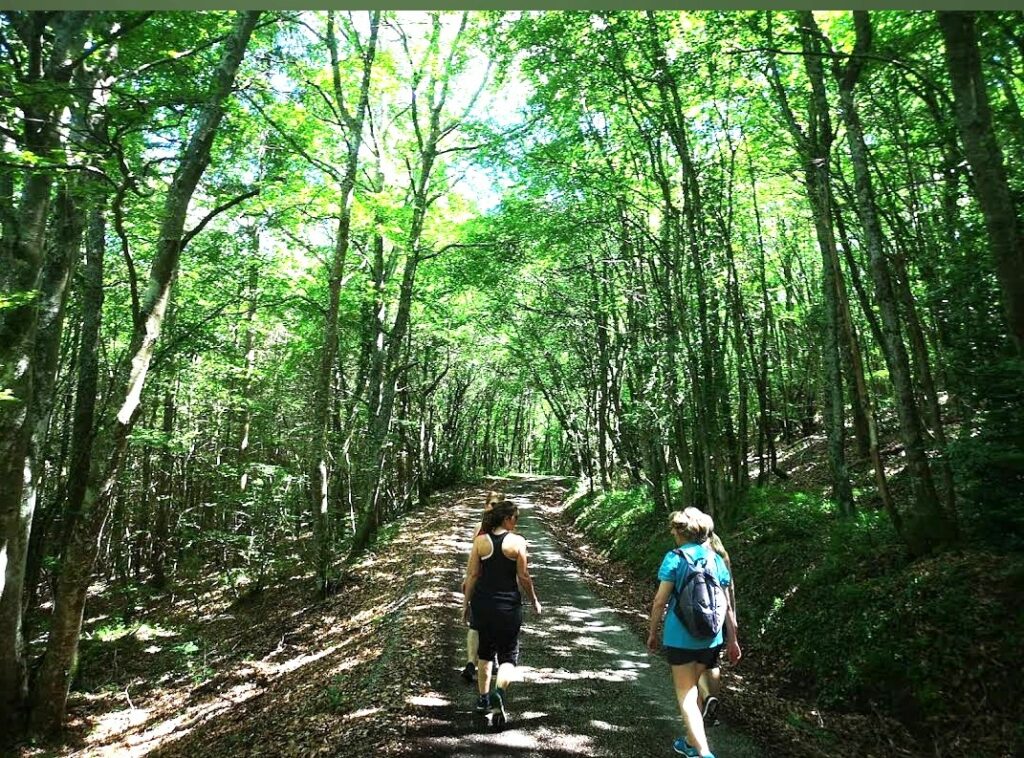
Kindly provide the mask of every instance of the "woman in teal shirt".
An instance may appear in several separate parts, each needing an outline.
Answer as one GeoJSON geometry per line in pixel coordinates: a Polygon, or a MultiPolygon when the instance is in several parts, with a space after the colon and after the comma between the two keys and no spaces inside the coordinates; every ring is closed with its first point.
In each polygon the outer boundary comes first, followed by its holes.
{"type": "Polygon", "coordinates": [[[671,669],[678,703],[687,729],[686,736],[678,738],[672,746],[677,753],[695,758],[714,758],[709,748],[699,705],[697,684],[704,671],[715,666],[720,652],[728,635],[730,657],[739,658],[739,649],[735,639],[732,609],[726,610],[724,630],[711,637],[698,638],[687,630],[672,609],[676,586],[685,568],[684,559],[691,564],[707,562],[723,589],[731,583],[731,576],[722,558],[704,544],[709,538],[711,519],[699,509],[691,507],[671,514],[669,526],[678,547],[666,554],[658,573],[659,586],[651,608],[647,646],[654,653],[659,648],[658,629],[664,616],[665,622],[662,640],[671,669]],[[679,554],[678,549],[685,553],[685,558],[679,554]]]}

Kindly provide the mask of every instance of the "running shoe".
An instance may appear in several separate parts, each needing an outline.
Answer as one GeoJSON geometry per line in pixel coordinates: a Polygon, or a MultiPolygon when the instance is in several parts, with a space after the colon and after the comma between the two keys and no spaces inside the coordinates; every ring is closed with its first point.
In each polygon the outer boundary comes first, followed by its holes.
{"type": "Polygon", "coordinates": [[[479,696],[476,702],[475,709],[476,713],[485,713],[490,710],[491,704],[489,695],[485,694],[479,696]]]}
{"type": "Polygon", "coordinates": [[[471,662],[467,662],[467,663],[460,675],[463,680],[468,684],[470,684],[474,682],[476,678],[476,668],[475,664],[471,662]]]}
{"type": "Polygon", "coordinates": [[[507,722],[507,714],[504,703],[504,691],[500,688],[496,688],[491,694],[491,705],[490,709],[492,716],[491,726],[495,729],[501,729],[507,722]]]}
{"type": "Polygon", "coordinates": [[[719,723],[716,719],[716,715],[719,705],[719,699],[713,696],[709,696],[704,704],[703,717],[705,727],[715,726],[719,723]]]}
{"type": "Polygon", "coordinates": [[[673,750],[678,754],[684,755],[688,758],[701,758],[699,751],[689,744],[685,736],[676,739],[673,744],[673,750]]]}
{"type": "Polygon", "coordinates": [[[716,758],[712,753],[701,754],[698,750],[690,745],[685,736],[676,739],[673,744],[673,748],[676,753],[687,756],[689,758],[716,758]]]}

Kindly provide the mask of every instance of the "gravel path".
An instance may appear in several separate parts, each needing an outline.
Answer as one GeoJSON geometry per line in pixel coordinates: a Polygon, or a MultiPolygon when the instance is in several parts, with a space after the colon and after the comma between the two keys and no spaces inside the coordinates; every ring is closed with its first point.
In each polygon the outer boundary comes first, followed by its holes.
{"type": "MultiPolygon", "coordinates": [[[[504,490],[520,507],[519,530],[530,543],[531,571],[544,608],[542,617],[527,610],[521,640],[520,681],[512,685],[508,699],[510,722],[500,733],[489,730],[486,720],[471,711],[476,690],[456,677],[464,661],[464,628],[453,618],[443,624],[444,652],[448,664],[446,681],[435,682],[435,707],[419,728],[409,731],[406,745],[418,754],[474,758],[478,756],[645,756],[674,755],[670,744],[683,730],[665,660],[648,654],[642,641],[607,604],[591,591],[579,570],[561,552],[539,515],[534,498],[552,484],[542,478],[523,478],[510,483],[504,490]]],[[[763,755],[750,739],[723,724],[710,729],[711,746],[718,758],[744,758],[763,755]]],[[[462,536],[456,564],[464,565],[472,530],[479,517],[484,491],[477,502],[452,509],[462,536]]],[[[455,577],[450,565],[444,571],[455,577]]]]}

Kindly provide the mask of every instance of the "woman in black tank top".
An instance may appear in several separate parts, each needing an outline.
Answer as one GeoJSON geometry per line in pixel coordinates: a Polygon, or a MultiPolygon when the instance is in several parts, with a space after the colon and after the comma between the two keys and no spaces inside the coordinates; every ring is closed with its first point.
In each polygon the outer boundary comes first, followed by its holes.
{"type": "Polygon", "coordinates": [[[538,614],[542,611],[527,566],[527,546],[525,540],[514,532],[518,517],[518,507],[507,501],[497,505],[484,516],[485,533],[474,540],[463,608],[464,618],[468,616],[470,604],[479,637],[477,680],[479,697],[476,708],[479,713],[492,712],[492,726],[500,727],[506,722],[505,700],[507,687],[515,673],[519,652],[519,634],[523,620],[522,591],[530,597],[538,614]],[[494,691],[489,693],[492,663],[496,660],[499,664],[494,691]]]}
{"type": "Polygon", "coordinates": [[[505,539],[511,532],[487,535],[492,544],[492,552],[487,558],[481,557],[481,571],[475,590],[474,599],[479,598],[479,602],[492,604],[496,607],[511,608],[521,606],[522,602],[517,577],[517,561],[505,555],[502,548],[505,539]]]}

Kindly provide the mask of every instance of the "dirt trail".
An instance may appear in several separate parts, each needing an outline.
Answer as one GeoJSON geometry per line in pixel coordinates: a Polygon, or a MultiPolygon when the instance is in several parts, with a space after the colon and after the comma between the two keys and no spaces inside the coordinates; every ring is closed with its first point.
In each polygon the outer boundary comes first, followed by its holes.
{"type": "MultiPolygon", "coordinates": [[[[515,480],[503,488],[520,507],[519,531],[529,540],[533,574],[543,606],[543,616],[527,611],[521,640],[520,679],[511,689],[508,704],[511,723],[501,732],[490,731],[484,719],[471,712],[475,690],[456,677],[464,661],[464,628],[457,623],[458,592],[451,592],[446,608],[449,617],[440,622],[445,665],[439,670],[434,692],[420,701],[423,716],[407,733],[406,747],[411,754],[474,757],[497,755],[526,756],[644,756],[673,755],[671,743],[683,731],[666,662],[647,653],[643,641],[588,586],[582,573],[563,555],[539,514],[538,499],[550,498],[558,482],[537,477],[515,480]]],[[[478,501],[454,506],[450,515],[459,532],[442,541],[460,548],[439,571],[456,587],[469,547],[468,539],[480,515],[483,493],[478,501]]],[[[711,746],[718,758],[743,758],[765,754],[747,737],[724,724],[710,729],[711,746]]]]}

